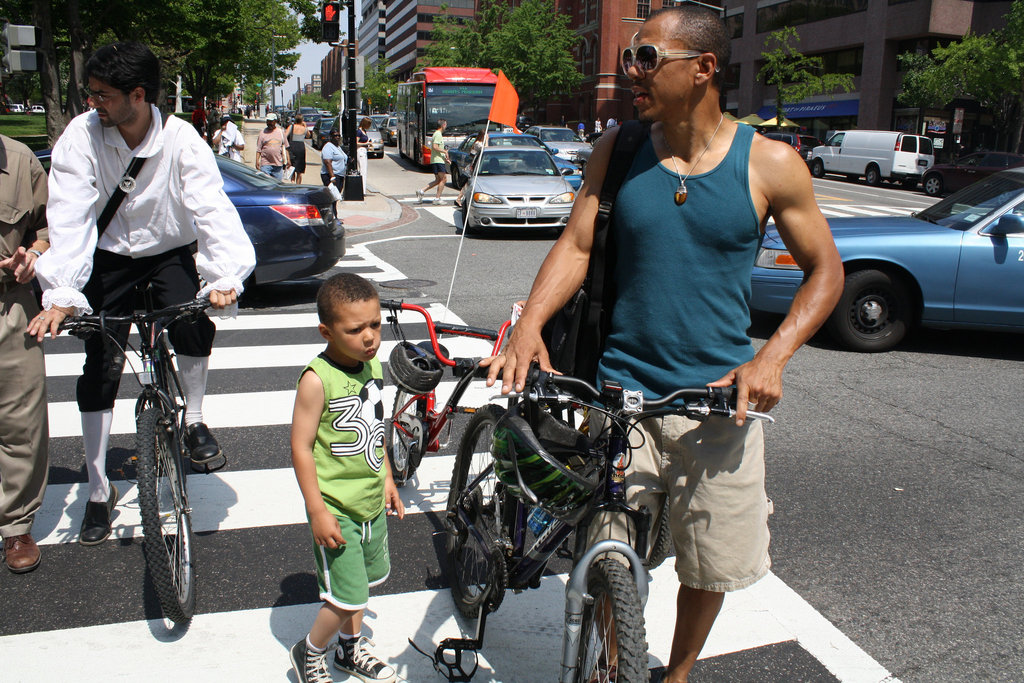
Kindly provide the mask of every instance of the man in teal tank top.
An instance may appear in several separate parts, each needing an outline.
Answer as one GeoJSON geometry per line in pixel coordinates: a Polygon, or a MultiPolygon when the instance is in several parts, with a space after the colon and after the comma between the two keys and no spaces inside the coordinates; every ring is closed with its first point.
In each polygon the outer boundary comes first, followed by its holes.
{"type": "MultiPolygon", "coordinates": [[[[790,146],[754,134],[753,130],[725,119],[720,108],[721,78],[729,56],[729,39],[720,17],[698,6],[691,5],[652,12],[621,57],[624,71],[633,84],[633,103],[641,120],[651,123],[650,137],[640,148],[615,201],[609,243],[617,258],[613,275],[616,297],[598,377],[655,399],[685,386],[737,386],[737,421],[713,417],[698,423],[673,415],[642,421],[644,447],[632,449],[627,481],[627,502],[657,510],[667,498],[680,585],[675,629],[665,682],[685,683],[728,592],[748,586],[768,572],[768,503],[764,488],[763,442],[759,423],[745,420],[748,408],[768,412],[782,397],[782,373],[790,357],[813,335],[834,308],[842,289],[843,269],[826,222],[816,204],[807,167],[790,146]],[[806,278],[779,328],[756,353],[747,334],[751,271],[766,222],[771,217],[806,278]]],[[[568,225],[540,268],[524,311],[503,353],[489,360],[489,384],[502,377],[502,392],[521,391],[531,361],[552,370],[540,333],[544,324],[579,288],[587,271],[601,188],[618,131],[612,128],[596,144],[568,225]]],[[[599,531],[605,536],[625,537],[617,519],[599,531]]]]}

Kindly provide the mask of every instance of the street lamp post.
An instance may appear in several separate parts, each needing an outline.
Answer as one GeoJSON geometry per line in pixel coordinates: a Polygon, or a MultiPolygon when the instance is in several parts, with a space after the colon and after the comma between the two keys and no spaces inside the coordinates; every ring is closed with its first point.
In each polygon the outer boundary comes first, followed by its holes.
{"type": "Polygon", "coordinates": [[[286,36],[272,33],[272,66],[271,89],[272,108],[271,111],[276,111],[276,38],[285,38],[286,36]]]}

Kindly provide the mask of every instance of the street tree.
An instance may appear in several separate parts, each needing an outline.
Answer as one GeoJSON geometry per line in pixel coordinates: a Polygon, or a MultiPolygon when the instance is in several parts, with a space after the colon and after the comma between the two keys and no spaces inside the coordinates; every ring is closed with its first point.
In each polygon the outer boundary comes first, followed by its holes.
{"type": "Polygon", "coordinates": [[[854,86],[853,75],[848,73],[825,73],[823,61],[820,57],[804,55],[795,48],[801,38],[794,27],[786,27],[771,33],[766,39],[761,55],[764,61],[757,75],[767,85],[773,85],[777,88],[776,105],[776,117],[780,122],[784,115],[784,108],[786,104],[799,102],[809,97],[826,94],[832,95],[837,91],[850,92],[854,86]]]}
{"type": "Polygon", "coordinates": [[[974,99],[992,114],[999,135],[998,146],[1005,146],[1012,151],[1020,151],[1024,140],[1024,1],[1016,0],[1011,6],[1003,29],[985,35],[967,34],[962,39],[933,49],[930,54],[908,53],[898,56],[905,75],[898,101],[909,106],[928,107],[945,107],[958,98],[974,99]]]}
{"type": "Polygon", "coordinates": [[[364,76],[364,84],[361,90],[363,100],[369,103],[367,110],[371,111],[375,108],[382,111],[387,110],[390,98],[397,93],[398,81],[387,73],[389,62],[385,58],[377,61],[372,69],[366,69],[364,76]]]}
{"type": "Polygon", "coordinates": [[[471,67],[494,68],[494,57],[490,42],[490,36],[506,21],[511,10],[507,4],[496,0],[482,0],[475,18],[464,17],[448,14],[448,5],[442,4],[434,20],[434,28],[431,35],[432,44],[427,47],[421,65],[444,67],[471,67]]]}

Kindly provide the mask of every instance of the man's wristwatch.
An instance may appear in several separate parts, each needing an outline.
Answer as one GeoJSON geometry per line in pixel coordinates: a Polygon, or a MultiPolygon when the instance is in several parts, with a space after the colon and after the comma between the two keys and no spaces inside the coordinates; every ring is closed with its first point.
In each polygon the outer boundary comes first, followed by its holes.
{"type": "Polygon", "coordinates": [[[41,257],[42,253],[40,250],[34,249],[31,249],[27,250],[27,254],[28,253],[36,255],[36,258],[41,257]]]}

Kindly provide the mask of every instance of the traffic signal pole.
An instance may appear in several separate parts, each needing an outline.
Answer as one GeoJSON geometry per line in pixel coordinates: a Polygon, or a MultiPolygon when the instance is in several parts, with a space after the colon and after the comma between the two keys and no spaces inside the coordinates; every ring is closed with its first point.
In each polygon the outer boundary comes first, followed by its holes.
{"type": "Polygon", "coordinates": [[[357,97],[355,47],[355,0],[347,0],[348,20],[348,42],[347,51],[348,73],[348,90],[347,94],[348,116],[350,136],[348,148],[349,152],[350,166],[346,177],[344,199],[354,201],[363,201],[365,197],[362,177],[359,172],[356,160],[356,118],[357,114],[356,105],[357,97]]]}

